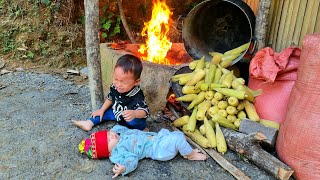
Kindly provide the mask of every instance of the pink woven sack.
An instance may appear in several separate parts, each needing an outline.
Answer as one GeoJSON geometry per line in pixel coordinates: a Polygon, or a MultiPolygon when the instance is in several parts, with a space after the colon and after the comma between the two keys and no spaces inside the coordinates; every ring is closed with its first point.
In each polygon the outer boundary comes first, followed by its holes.
{"type": "Polygon", "coordinates": [[[299,64],[299,60],[301,51],[299,48],[292,48],[294,47],[287,48],[278,54],[271,48],[267,47],[257,52],[255,56],[251,61],[249,70],[250,72],[250,76],[249,80],[248,87],[254,90],[261,89],[262,93],[260,96],[256,97],[256,101],[254,104],[257,110],[257,112],[262,119],[267,119],[281,123],[284,119],[286,112],[289,97],[293,86],[297,77],[297,69],[299,64]]]}
{"type": "Polygon", "coordinates": [[[317,34],[309,35],[304,38],[299,67],[297,74],[297,79],[290,96],[288,108],[286,116],[280,128],[276,146],[277,153],[281,160],[293,168],[295,172],[293,176],[297,179],[306,180],[320,180],[320,108],[320,33],[317,34]]]}

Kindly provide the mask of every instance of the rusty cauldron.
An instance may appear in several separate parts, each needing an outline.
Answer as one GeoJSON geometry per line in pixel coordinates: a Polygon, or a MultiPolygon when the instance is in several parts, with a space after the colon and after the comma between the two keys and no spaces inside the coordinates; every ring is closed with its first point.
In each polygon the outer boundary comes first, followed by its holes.
{"type": "MultiPolygon", "coordinates": [[[[208,53],[213,51],[223,53],[229,50],[237,47],[248,42],[253,42],[253,35],[255,23],[255,15],[249,6],[244,2],[240,0],[208,0],[200,3],[191,10],[183,21],[182,32],[182,36],[185,48],[189,55],[194,59],[199,59],[203,56],[206,56],[206,60],[210,61],[212,57],[208,53]]],[[[247,53],[248,49],[233,61],[233,65],[237,62],[247,53]]]]}

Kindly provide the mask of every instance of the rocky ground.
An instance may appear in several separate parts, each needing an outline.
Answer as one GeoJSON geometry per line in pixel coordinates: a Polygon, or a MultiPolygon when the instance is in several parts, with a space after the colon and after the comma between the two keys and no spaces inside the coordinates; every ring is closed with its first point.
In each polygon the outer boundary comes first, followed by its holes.
{"type": "MultiPolygon", "coordinates": [[[[82,139],[99,130],[112,127],[115,123],[109,122],[96,127],[90,132],[85,132],[72,125],[71,119],[85,119],[91,113],[90,93],[87,84],[87,80],[82,77],[63,77],[61,73],[49,73],[23,70],[0,75],[0,128],[1,132],[0,141],[0,179],[111,179],[112,175],[111,169],[113,165],[108,159],[100,160],[90,160],[86,157],[78,153],[77,145],[82,139]]],[[[138,168],[127,176],[118,179],[206,179],[215,180],[233,179],[235,178],[210,158],[205,161],[199,162],[189,161],[178,155],[173,160],[166,162],[162,162],[145,159],[140,162],[138,168]]],[[[259,180],[275,179],[264,171],[245,161],[235,153],[230,150],[223,156],[252,179],[259,180]]],[[[154,116],[148,119],[149,127],[151,131],[159,131],[161,127],[169,128],[165,121],[159,121],[159,117],[154,116]]]]}

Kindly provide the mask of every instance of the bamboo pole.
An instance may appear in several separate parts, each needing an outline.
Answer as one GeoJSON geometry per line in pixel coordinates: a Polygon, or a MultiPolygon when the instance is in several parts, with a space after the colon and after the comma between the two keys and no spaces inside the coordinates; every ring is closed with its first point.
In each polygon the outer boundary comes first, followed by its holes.
{"type": "Polygon", "coordinates": [[[280,20],[280,24],[278,32],[276,47],[277,48],[275,48],[277,52],[278,52],[282,51],[281,46],[282,41],[284,41],[283,36],[284,34],[285,24],[288,12],[288,8],[289,0],[284,0],[283,9],[282,7],[282,12],[280,20]]]}
{"type": "Polygon", "coordinates": [[[270,43],[271,34],[272,26],[273,22],[275,18],[275,6],[276,2],[275,0],[271,0],[271,4],[270,11],[268,18],[268,23],[267,38],[267,46],[269,46],[273,43],[270,43]]]}
{"type": "Polygon", "coordinates": [[[314,32],[320,32],[320,6],[319,6],[317,18],[316,22],[316,26],[314,32]]]}
{"type": "Polygon", "coordinates": [[[303,21],[306,7],[307,5],[307,0],[301,0],[299,8],[297,15],[298,18],[297,18],[295,30],[294,31],[292,43],[297,46],[299,45],[299,40],[302,28],[303,21]]]}
{"type": "Polygon", "coordinates": [[[296,44],[293,44],[293,37],[294,29],[298,27],[296,27],[297,20],[297,16],[300,4],[301,1],[299,0],[295,0],[293,7],[293,13],[291,17],[290,24],[290,28],[287,29],[289,29],[287,37],[288,41],[287,47],[288,46],[292,46],[296,44]]]}
{"type": "Polygon", "coordinates": [[[316,4],[315,3],[316,0],[309,0],[307,4],[307,6],[305,10],[305,16],[304,16],[302,28],[299,40],[299,46],[303,45],[302,44],[303,39],[306,34],[308,33],[308,29],[311,28],[308,26],[313,26],[312,23],[312,12],[313,8],[316,4]]]}
{"type": "Polygon", "coordinates": [[[280,21],[280,19],[282,11],[283,4],[284,0],[280,0],[277,2],[279,2],[277,10],[277,14],[275,23],[272,36],[273,37],[273,41],[272,46],[274,50],[276,45],[276,44],[278,40],[277,41],[277,37],[280,21]]]}
{"type": "Polygon", "coordinates": [[[284,27],[284,30],[282,40],[280,47],[280,49],[283,49],[287,47],[289,43],[288,35],[289,31],[292,27],[291,22],[292,22],[293,6],[295,4],[295,0],[290,0],[288,6],[288,12],[284,27]]]}
{"type": "Polygon", "coordinates": [[[320,1],[318,0],[312,0],[314,1],[314,5],[312,7],[310,19],[310,25],[307,30],[307,34],[314,33],[315,27],[316,26],[317,14],[318,14],[320,1]]]}
{"type": "Polygon", "coordinates": [[[86,55],[88,69],[89,86],[91,97],[91,102],[93,111],[97,109],[103,104],[103,93],[101,73],[100,53],[99,46],[100,41],[98,36],[99,22],[99,0],[84,0],[85,12],[85,33],[86,55]]]}

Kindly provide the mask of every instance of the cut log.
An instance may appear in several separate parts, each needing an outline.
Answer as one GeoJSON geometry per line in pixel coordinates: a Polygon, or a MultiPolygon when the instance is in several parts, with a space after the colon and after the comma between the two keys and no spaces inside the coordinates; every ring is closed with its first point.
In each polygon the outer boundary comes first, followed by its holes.
{"type": "Polygon", "coordinates": [[[267,137],[261,133],[252,134],[248,135],[234,131],[229,129],[221,128],[224,134],[225,138],[227,142],[228,148],[239,153],[247,158],[259,167],[263,169],[267,172],[271,174],[278,179],[282,180],[286,180],[290,178],[294,171],[288,166],[275,157],[264,150],[263,150],[259,144],[260,141],[264,140],[267,137]]]}

